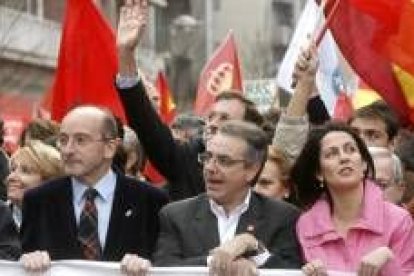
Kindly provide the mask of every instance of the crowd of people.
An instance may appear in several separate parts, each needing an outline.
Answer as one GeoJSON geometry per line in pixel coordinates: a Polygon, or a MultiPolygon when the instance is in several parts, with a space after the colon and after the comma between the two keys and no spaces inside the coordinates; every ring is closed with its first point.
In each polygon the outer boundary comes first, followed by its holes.
{"type": "Polygon", "coordinates": [[[45,119],[33,119],[22,134],[19,148],[10,156],[1,150],[0,159],[5,202],[0,202],[0,259],[19,260],[28,272],[48,270],[52,260],[77,259],[120,262],[120,270],[128,275],[145,275],[151,266],[207,266],[211,275],[257,275],[260,268],[302,269],[304,275],[328,275],[329,271],[352,272],[362,276],[381,275],[414,275],[414,133],[400,126],[395,113],[381,100],[357,110],[347,122],[331,121],[316,91],[315,79],[318,63],[317,52],[313,44],[301,52],[294,69],[295,91],[286,109],[266,116],[259,113],[255,105],[238,91],[224,91],[217,96],[205,118],[187,114],[179,115],[171,125],[164,124],[159,115],[159,96],[140,73],[134,55],[145,28],[148,14],[148,3],[144,0],[129,0],[121,7],[117,38],[119,65],[116,86],[128,120],[128,126],[124,125],[106,108],[89,105],[78,106],[69,111],[59,124],[45,119]],[[148,160],[167,181],[160,189],[146,177],[144,169],[148,160]]]}

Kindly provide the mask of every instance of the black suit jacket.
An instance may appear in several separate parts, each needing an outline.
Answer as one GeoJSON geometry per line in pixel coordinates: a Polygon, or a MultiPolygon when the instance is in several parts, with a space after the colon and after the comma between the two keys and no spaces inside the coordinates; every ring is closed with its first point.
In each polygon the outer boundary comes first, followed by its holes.
{"type": "MultiPolygon", "coordinates": [[[[160,213],[161,232],[157,244],[157,248],[154,257],[155,264],[161,266],[205,266],[210,250],[220,245],[217,220],[210,208],[208,198],[204,193],[197,197],[172,203],[164,207],[160,213]]],[[[300,248],[296,238],[295,227],[299,212],[296,208],[287,203],[270,199],[252,192],[251,198],[248,210],[241,216],[236,231],[237,235],[253,228],[253,232],[257,239],[263,242],[272,256],[265,262],[264,267],[271,268],[299,268],[302,264],[300,248]]]]}
{"type": "Polygon", "coordinates": [[[145,92],[141,80],[137,85],[129,89],[119,89],[119,94],[130,126],[137,134],[150,161],[167,180],[169,184],[168,189],[171,200],[179,200],[195,196],[205,191],[204,181],[202,174],[202,167],[199,163],[197,158],[199,153],[204,151],[205,149],[202,139],[195,139],[189,142],[184,143],[176,141],[173,137],[169,127],[162,122],[153,107],[145,92]]]}
{"type": "MultiPolygon", "coordinates": [[[[64,177],[50,182],[27,192],[24,198],[23,209],[23,219],[21,229],[22,248],[24,252],[30,252],[36,250],[44,250],[48,251],[52,260],[65,259],[83,259],[79,243],[77,239],[77,226],[74,211],[72,185],[69,177],[64,177]]],[[[106,240],[103,252],[103,260],[110,261],[120,261],[125,253],[134,253],[146,258],[151,258],[159,231],[159,225],[157,217],[160,208],[167,203],[167,197],[163,192],[147,184],[117,173],[117,180],[106,240]]]]}
{"type": "Polygon", "coordinates": [[[4,202],[0,200],[0,259],[11,260],[16,260],[19,258],[21,251],[19,238],[17,229],[14,223],[11,212],[9,208],[4,202]]]}

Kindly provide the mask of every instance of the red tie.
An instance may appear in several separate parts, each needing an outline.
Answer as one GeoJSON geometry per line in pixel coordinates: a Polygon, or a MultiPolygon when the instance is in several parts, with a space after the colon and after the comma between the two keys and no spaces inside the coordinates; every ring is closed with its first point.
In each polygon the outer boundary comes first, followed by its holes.
{"type": "Polygon", "coordinates": [[[102,251],[99,239],[98,230],[98,213],[95,205],[94,200],[98,194],[96,190],[92,188],[88,188],[84,194],[85,202],[84,207],[80,216],[80,219],[78,233],[78,239],[81,245],[82,250],[84,258],[88,260],[100,260],[102,251]]]}

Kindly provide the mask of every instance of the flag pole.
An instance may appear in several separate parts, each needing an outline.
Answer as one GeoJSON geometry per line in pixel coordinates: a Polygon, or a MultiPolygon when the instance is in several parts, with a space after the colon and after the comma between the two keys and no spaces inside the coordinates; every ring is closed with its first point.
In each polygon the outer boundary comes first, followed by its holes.
{"type": "MultiPolygon", "coordinates": [[[[329,27],[330,22],[331,23],[338,8],[340,0],[335,0],[335,1],[324,23],[322,27],[318,33],[317,33],[315,41],[315,45],[318,47],[320,44],[326,32],[329,27]]],[[[325,8],[325,4],[330,1],[329,0],[328,1],[324,1],[322,4],[322,13],[325,8]]]]}

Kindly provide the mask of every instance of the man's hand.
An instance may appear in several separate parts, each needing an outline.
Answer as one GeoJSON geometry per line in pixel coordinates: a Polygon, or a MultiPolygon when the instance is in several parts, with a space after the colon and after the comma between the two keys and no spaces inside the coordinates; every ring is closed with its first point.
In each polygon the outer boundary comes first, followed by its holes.
{"type": "Polygon", "coordinates": [[[380,275],[380,271],[383,266],[384,266],[386,262],[393,258],[393,254],[391,250],[387,247],[380,247],[376,249],[367,254],[363,257],[359,267],[358,270],[358,276],[373,276],[380,275]]]}
{"type": "Polygon", "coordinates": [[[23,254],[20,259],[20,261],[22,264],[25,270],[31,273],[37,272],[41,272],[45,271],[50,267],[51,261],[48,252],[44,251],[34,251],[34,252],[23,254]]]}
{"type": "Polygon", "coordinates": [[[134,254],[125,254],[125,255],[121,261],[121,272],[129,276],[145,276],[151,266],[151,262],[134,254]]]}
{"type": "Polygon", "coordinates": [[[293,80],[292,87],[296,87],[299,83],[304,83],[314,85],[315,79],[316,74],[318,66],[318,59],[316,46],[312,43],[307,49],[302,50],[298,57],[298,59],[295,64],[292,78],[293,80]]]}
{"type": "Polygon", "coordinates": [[[258,242],[254,236],[247,233],[237,235],[232,239],[226,242],[212,250],[210,254],[211,258],[209,265],[210,270],[210,274],[219,275],[232,275],[228,273],[230,273],[232,268],[232,262],[245,253],[252,250],[256,249],[258,242]]]}
{"type": "Polygon", "coordinates": [[[259,275],[259,272],[256,265],[253,261],[243,258],[241,258],[236,260],[231,263],[231,274],[228,275],[247,276],[254,276],[259,275]]]}
{"type": "Polygon", "coordinates": [[[120,9],[120,17],[118,26],[117,37],[117,45],[119,49],[127,50],[133,52],[139,41],[144,31],[145,27],[147,23],[148,15],[148,0],[125,0],[124,5],[120,9]]]}
{"type": "Polygon", "coordinates": [[[321,260],[312,260],[312,261],[307,263],[307,264],[302,267],[302,272],[307,276],[326,276],[328,275],[327,270],[325,266],[322,262],[321,260]]]}

